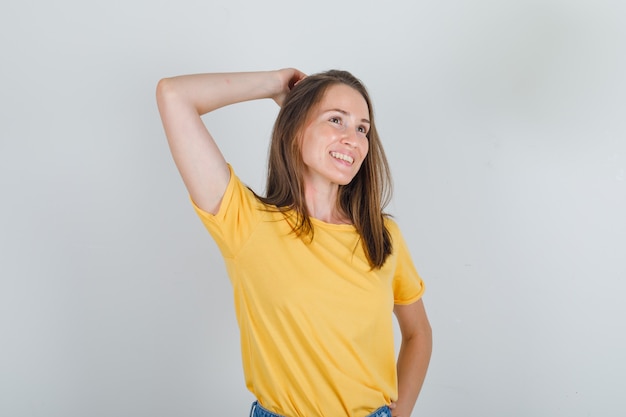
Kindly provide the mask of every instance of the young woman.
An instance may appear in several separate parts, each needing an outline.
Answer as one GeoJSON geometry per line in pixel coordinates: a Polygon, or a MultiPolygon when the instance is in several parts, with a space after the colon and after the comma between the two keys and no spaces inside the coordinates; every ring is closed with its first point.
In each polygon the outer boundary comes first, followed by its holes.
{"type": "Polygon", "coordinates": [[[160,80],[157,89],[157,102],[172,155],[188,190],[196,212],[217,243],[224,258],[234,290],[236,314],[240,330],[243,367],[248,389],[257,397],[250,414],[257,417],[323,417],[410,416],[425,377],[431,353],[431,330],[421,298],[424,288],[396,223],[382,212],[389,198],[389,170],[375,125],[370,97],[361,82],[346,71],[333,71],[307,76],[294,68],[265,72],[188,75],[160,80]],[[259,196],[243,185],[223,156],[200,116],[213,110],[239,102],[271,97],[281,108],[274,127],[270,149],[266,195],[259,196]],[[392,312],[396,315],[403,338],[396,363],[393,336],[392,312]]]}

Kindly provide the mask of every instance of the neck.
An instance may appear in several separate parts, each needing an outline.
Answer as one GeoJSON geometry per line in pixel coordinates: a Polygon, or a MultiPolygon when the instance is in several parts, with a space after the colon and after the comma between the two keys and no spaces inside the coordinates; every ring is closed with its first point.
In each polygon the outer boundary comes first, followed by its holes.
{"type": "Polygon", "coordinates": [[[327,223],[336,224],[350,224],[351,222],[349,218],[338,209],[337,200],[339,186],[335,184],[328,187],[317,188],[314,186],[309,186],[305,187],[305,194],[307,209],[311,217],[327,223]]]}

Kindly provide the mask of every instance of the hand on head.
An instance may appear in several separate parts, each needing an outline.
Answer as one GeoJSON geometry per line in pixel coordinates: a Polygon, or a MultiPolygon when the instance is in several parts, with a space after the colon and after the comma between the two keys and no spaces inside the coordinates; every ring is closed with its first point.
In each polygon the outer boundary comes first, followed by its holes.
{"type": "Polygon", "coordinates": [[[287,68],[276,71],[280,81],[280,88],[279,92],[272,97],[275,102],[280,106],[281,106],[288,93],[292,90],[294,86],[298,84],[302,79],[306,78],[306,74],[294,68],[287,68]]]}

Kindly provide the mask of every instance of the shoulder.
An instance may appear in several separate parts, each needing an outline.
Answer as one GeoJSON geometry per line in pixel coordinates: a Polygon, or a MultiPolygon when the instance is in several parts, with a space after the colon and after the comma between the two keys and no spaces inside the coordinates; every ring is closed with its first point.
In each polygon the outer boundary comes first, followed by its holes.
{"type": "Polygon", "coordinates": [[[398,253],[397,249],[401,252],[405,250],[407,244],[403,233],[400,226],[396,220],[388,216],[385,216],[385,226],[388,232],[391,239],[391,243],[394,249],[393,252],[398,253]]]}
{"type": "Polygon", "coordinates": [[[388,215],[384,215],[384,224],[387,229],[392,236],[394,236],[400,234],[400,228],[398,224],[395,219],[388,215]]]}
{"type": "Polygon", "coordinates": [[[204,218],[223,221],[230,217],[235,221],[239,220],[245,212],[251,213],[257,211],[262,211],[265,207],[264,203],[260,200],[253,190],[246,185],[236,174],[230,163],[228,166],[230,178],[223,196],[215,213],[210,213],[205,211],[200,208],[192,201],[197,212],[204,218]]]}

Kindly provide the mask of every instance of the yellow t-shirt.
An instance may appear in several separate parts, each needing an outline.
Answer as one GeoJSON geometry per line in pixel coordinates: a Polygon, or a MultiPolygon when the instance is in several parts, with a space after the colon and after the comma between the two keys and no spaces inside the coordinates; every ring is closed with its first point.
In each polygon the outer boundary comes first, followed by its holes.
{"type": "Polygon", "coordinates": [[[267,209],[231,171],[231,178],[218,213],[211,215],[194,206],[199,216],[221,250],[234,291],[235,309],[239,326],[243,368],[247,387],[265,408],[287,417],[362,417],[397,398],[397,385],[392,312],[394,303],[409,304],[418,300],[424,291],[423,283],[415,269],[397,225],[391,220],[386,220],[393,240],[393,252],[381,269],[371,270],[355,228],[350,225],[335,225],[313,219],[314,237],[312,241],[296,237],[282,213],[267,209]]]}

